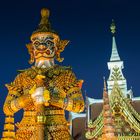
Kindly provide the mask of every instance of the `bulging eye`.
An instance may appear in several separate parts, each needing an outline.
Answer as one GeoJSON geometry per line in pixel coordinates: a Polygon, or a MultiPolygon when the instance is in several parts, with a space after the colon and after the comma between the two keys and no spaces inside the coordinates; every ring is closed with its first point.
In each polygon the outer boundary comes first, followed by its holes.
{"type": "Polygon", "coordinates": [[[52,41],[48,40],[47,39],[46,44],[48,47],[53,47],[54,45],[54,43],[52,41]]]}
{"type": "Polygon", "coordinates": [[[35,41],[34,44],[35,47],[37,47],[41,44],[40,43],[39,41],[35,41]]]}

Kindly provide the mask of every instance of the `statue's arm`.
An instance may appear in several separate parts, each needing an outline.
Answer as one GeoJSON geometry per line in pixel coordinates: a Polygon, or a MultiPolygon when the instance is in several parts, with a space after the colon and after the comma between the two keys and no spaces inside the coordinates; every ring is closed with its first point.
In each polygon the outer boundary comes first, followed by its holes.
{"type": "Polygon", "coordinates": [[[5,101],[3,108],[3,110],[6,116],[13,116],[14,114],[15,113],[21,109],[28,105],[29,102],[31,102],[31,99],[29,94],[23,94],[22,85],[22,74],[20,74],[15,78],[14,82],[10,83],[11,84],[6,84],[7,90],[8,88],[8,94],[5,101]]]}
{"type": "Polygon", "coordinates": [[[64,74],[63,72],[64,77],[63,79],[65,84],[64,85],[62,88],[58,87],[54,88],[53,92],[52,90],[51,92],[50,101],[49,101],[51,105],[53,105],[61,108],[66,110],[78,113],[83,111],[84,109],[84,101],[81,90],[82,84],[83,81],[81,80],[77,80],[74,74],[71,70],[67,70],[64,74]]]}

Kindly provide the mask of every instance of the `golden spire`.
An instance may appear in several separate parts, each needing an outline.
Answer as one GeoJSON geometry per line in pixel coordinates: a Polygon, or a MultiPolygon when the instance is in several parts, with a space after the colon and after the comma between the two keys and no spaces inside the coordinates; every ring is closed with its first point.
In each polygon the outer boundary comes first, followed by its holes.
{"type": "Polygon", "coordinates": [[[110,28],[112,34],[114,35],[116,32],[116,26],[114,20],[112,18],[112,22],[110,28]]]}
{"type": "Polygon", "coordinates": [[[104,83],[104,91],[107,91],[106,80],[105,82],[105,77],[103,77],[104,83]]]}
{"type": "Polygon", "coordinates": [[[41,21],[39,25],[47,25],[49,21],[48,20],[50,13],[50,11],[46,8],[42,8],[41,11],[41,18],[42,16],[41,21]]]}
{"type": "Polygon", "coordinates": [[[109,102],[109,98],[106,88],[106,84],[105,77],[103,77],[104,81],[104,85],[103,98],[103,123],[102,136],[102,140],[117,140],[117,137],[116,139],[115,135],[114,120],[112,114],[111,108],[109,102]]]}

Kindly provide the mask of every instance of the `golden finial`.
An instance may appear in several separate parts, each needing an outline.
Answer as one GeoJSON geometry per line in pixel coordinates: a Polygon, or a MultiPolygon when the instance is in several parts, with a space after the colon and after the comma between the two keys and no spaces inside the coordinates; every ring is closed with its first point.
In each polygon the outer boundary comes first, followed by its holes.
{"type": "Polygon", "coordinates": [[[46,8],[42,8],[41,11],[41,18],[42,16],[41,20],[40,25],[45,25],[48,29],[49,27],[49,23],[48,19],[50,14],[50,11],[46,8]]]}
{"type": "Polygon", "coordinates": [[[116,28],[114,20],[112,18],[112,22],[110,28],[112,34],[114,35],[116,31],[116,28]]]}
{"type": "Polygon", "coordinates": [[[41,10],[41,14],[42,18],[45,17],[47,17],[48,18],[50,14],[50,11],[46,8],[42,8],[41,10]]]}

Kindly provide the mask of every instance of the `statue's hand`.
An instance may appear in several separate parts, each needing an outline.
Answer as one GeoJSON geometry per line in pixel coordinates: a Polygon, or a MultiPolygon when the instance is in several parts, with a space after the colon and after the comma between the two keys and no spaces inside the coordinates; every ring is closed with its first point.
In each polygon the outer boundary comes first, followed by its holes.
{"type": "Polygon", "coordinates": [[[30,93],[32,98],[36,105],[37,104],[43,104],[47,105],[48,101],[49,99],[50,101],[50,98],[49,91],[44,88],[46,87],[40,87],[36,88],[36,84],[29,92],[30,93]]]}
{"type": "Polygon", "coordinates": [[[50,93],[46,88],[43,93],[44,100],[44,104],[45,106],[49,106],[48,100],[49,102],[50,98],[50,93]]]}
{"type": "MultiPolygon", "coordinates": [[[[37,104],[43,104],[44,102],[43,91],[44,93],[44,87],[40,87],[36,88],[35,90],[33,89],[31,89],[32,94],[31,95],[32,98],[36,105],[37,104]],[[34,90],[34,91],[33,92],[33,90],[34,90]]],[[[33,88],[34,88],[34,87],[33,86],[33,88]]]]}

